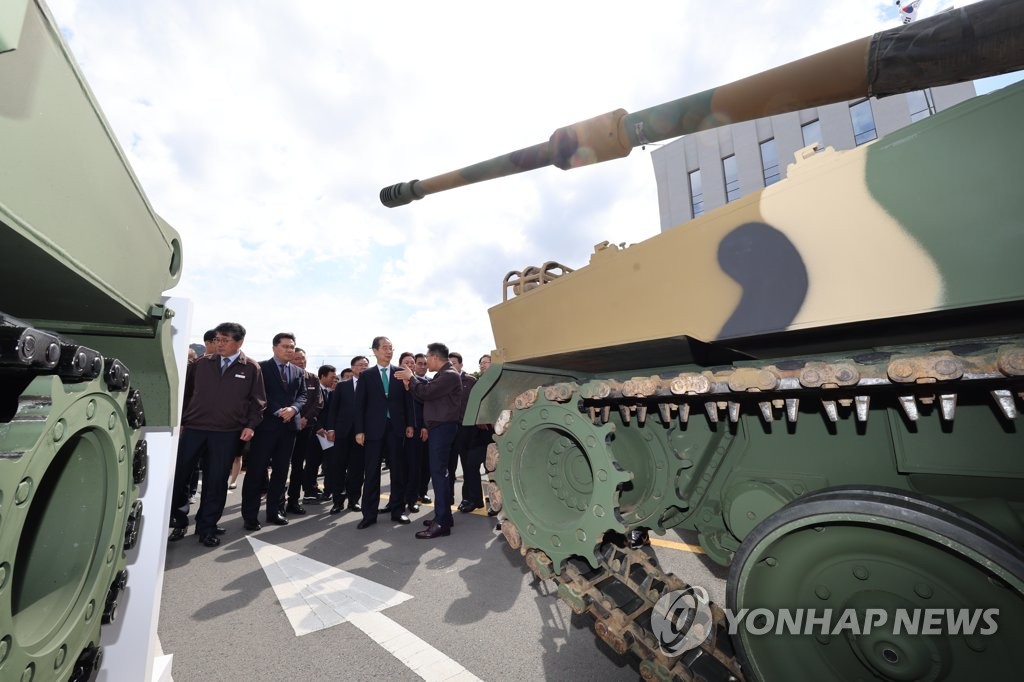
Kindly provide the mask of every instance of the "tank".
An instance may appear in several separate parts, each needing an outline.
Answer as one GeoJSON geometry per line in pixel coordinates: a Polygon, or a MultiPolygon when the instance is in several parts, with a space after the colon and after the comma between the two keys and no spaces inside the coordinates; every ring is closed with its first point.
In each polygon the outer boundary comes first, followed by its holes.
{"type": "Polygon", "coordinates": [[[154,212],[63,40],[54,20],[43,3],[13,0],[0,5],[0,287],[0,680],[95,680],[102,657],[100,627],[116,620],[128,580],[127,567],[143,521],[139,489],[146,477],[149,456],[139,428],[177,424],[177,370],[171,354],[169,311],[161,304],[163,292],[179,279],[182,253],[178,234],[154,212]]]}
{"type": "MultiPolygon", "coordinates": [[[[1024,83],[968,101],[850,151],[803,149],[784,180],[628,248],[601,241],[583,268],[552,261],[505,275],[501,302],[489,310],[495,340],[494,363],[473,388],[466,423],[495,424],[487,456],[489,507],[503,515],[502,533],[538,578],[556,582],[558,595],[575,613],[592,615],[596,634],[617,652],[636,654],[646,680],[959,680],[1016,677],[1024,662],[1018,640],[1024,624],[1024,437],[1015,418],[1024,392],[1024,271],[1016,261],[1024,249],[1024,202],[1017,186],[1024,173],[1024,83]],[[671,528],[695,533],[706,556],[728,569],[725,604],[709,603],[701,587],[663,571],[648,541],[671,528]],[[909,618],[934,619],[929,630],[909,618]]],[[[737,82],[631,114],[618,110],[556,131],[548,141],[435,177],[384,187],[380,200],[392,207],[463,185],[549,165],[567,168],[624,156],[635,146],[721,125],[829,103],[900,93],[1024,68],[1024,5],[990,0],[880,33],[737,82]]]]}

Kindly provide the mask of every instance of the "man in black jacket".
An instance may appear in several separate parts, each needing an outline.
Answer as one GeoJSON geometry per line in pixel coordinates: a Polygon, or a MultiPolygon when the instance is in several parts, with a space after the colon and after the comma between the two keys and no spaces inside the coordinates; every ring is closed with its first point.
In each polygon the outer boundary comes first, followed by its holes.
{"type": "Polygon", "coordinates": [[[415,533],[418,539],[431,539],[449,535],[453,520],[451,512],[452,499],[449,492],[448,473],[448,456],[459,425],[461,406],[462,381],[448,358],[448,347],[442,343],[428,344],[427,360],[429,369],[435,372],[434,378],[424,384],[415,382],[412,371],[404,369],[396,374],[414,398],[423,401],[423,417],[428,430],[428,443],[432,484],[435,494],[435,511],[434,518],[425,522],[429,528],[415,533]]]}
{"type": "Polygon", "coordinates": [[[200,542],[208,547],[218,546],[223,530],[218,524],[225,505],[229,473],[240,443],[250,440],[261,421],[266,403],[265,389],[260,366],[241,352],[246,330],[238,323],[222,323],[215,328],[216,354],[206,355],[189,364],[186,372],[183,411],[172,499],[171,540],[182,538],[188,523],[187,516],[178,510],[183,506],[187,507],[187,482],[199,457],[203,457],[204,478],[200,505],[196,517],[196,534],[200,542]]]}

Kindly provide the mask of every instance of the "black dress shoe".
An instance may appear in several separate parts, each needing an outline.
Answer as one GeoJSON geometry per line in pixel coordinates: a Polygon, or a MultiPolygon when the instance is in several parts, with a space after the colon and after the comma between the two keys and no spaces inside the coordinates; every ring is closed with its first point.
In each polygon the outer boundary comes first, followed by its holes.
{"type": "Polygon", "coordinates": [[[397,523],[403,525],[407,525],[411,523],[410,518],[405,514],[400,514],[396,515],[392,515],[391,518],[392,522],[397,523]]]}
{"type": "MultiPolygon", "coordinates": [[[[435,522],[434,518],[428,518],[423,520],[423,525],[428,527],[433,524],[435,523],[435,522]]],[[[454,520],[453,520],[450,525],[450,526],[454,526],[454,520]]]]}
{"type": "Polygon", "coordinates": [[[415,503],[408,505],[407,509],[409,513],[418,513],[420,510],[420,505],[416,503],[415,503]]]}
{"type": "Polygon", "coordinates": [[[220,539],[215,535],[202,535],[198,537],[198,541],[203,545],[207,547],[217,547],[220,543],[220,539]]]}
{"type": "Polygon", "coordinates": [[[262,526],[258,521],[254,521],[250,522],[246,521],[248,522],[244,522],[244,529],[250,531],[256,531],[261,530],[262,526]]]}
{"type": "Polygon", "coordinates": [[[268,524],[279,525],[288,525],[288,521],[283,515],[279,514],[269,515],[266,520],[268,524]]]}
{"type": "Polygon", "coordinates": [[[376,523],[376,519],[363,518],[357,526],[357,529],[365,529],[376,523]]]}
{"type": "Polygon", "coordinates": [[[492,509],[488,509],[487,514],[487,516],[491,517],[496,516],[500,513],[499,512],[492,509]]]}
{"type": "Polygon", "coordinates": [[[451,533],[450,529],[434,522],[430,527],[415,534],[416,538],[421,539],[432,539],[444,536],[449,536],[451,533]]]}
{"type": "Polygon", "coordinates": [[[338,514],[342,512],[344,508],[341,504],[334,504],[329,511],[329,514],[338,514]]]}
{"type": "Polygon", "coordinates": [[[298,515],[306,515],[306,510],[302,505],[295,503],[289,503],[286,507],[286,512],[298,515]]]}
{"type": "Polygon", "coordinates": [[[187,532],[187,528],[183,527],[173,528],[168,538],[168,542],[175,542],[180,540],[185,537],[187,532]]]}
{"type": "Polygon", "coordinates": [[[348,506],[349,510],[358,512],[362,511],[362,506],[358,503],[353,503],[348,506]]]}
{"type": "Polygon", "coordinates": [[[423,496],[419,498],[419,502],[425,504],[430,504],[432,501],[430,497],[427,496],[423,496]]]}
{"type": "Polygon", "coordinates": [[[465,500],[459,504],[458,511],[461,513],[470,513],[477,509],[483,508],[483,504],[475,504],[471,502],[465,500]]]}

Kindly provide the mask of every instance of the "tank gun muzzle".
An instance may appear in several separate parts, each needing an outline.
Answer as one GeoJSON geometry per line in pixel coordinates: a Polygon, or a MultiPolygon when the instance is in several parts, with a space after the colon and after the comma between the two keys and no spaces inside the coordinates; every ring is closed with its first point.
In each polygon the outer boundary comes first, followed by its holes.
{"type": "Polygon", "coordinates": [[[385,187],[380,190],[380,200],[383,205],[387,207],[396,207],[408,204],[415,200],[423,198],[425,194],[420,186],[419,180],[413,180],[409,182],[399,183],[385,187]]]}

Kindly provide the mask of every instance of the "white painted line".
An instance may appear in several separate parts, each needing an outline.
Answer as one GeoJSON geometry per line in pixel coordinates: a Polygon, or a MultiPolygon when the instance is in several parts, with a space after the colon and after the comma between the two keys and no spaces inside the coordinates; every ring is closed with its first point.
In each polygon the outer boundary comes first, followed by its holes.
{"type": "Polygon", "coordinates": [[[326,564],[305,557],[280,547],[247,536],[294,631],[299,636],[346,622],[350,623],[369,636],[427,682],[458,681],[479,682],[478,678],[452,659],[394,621],[378,612],[412,598],[412,596],[326,564]]]}

